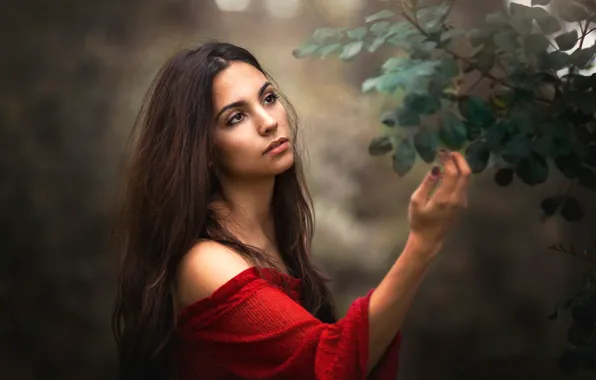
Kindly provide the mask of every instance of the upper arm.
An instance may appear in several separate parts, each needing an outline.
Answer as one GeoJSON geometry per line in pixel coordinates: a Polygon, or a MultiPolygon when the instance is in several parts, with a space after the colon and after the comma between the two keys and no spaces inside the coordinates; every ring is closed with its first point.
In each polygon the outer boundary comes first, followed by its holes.
{"type": "Polygon", "coordinates": [[[179,308],[183,308],[199,300],[210,296],[220,287],[245,270],[251,267],[248,261],[236,252],[219,243],[211,241],[201,241],[194,246],[182,259],[178,272],[176,295],[179,308]]]}

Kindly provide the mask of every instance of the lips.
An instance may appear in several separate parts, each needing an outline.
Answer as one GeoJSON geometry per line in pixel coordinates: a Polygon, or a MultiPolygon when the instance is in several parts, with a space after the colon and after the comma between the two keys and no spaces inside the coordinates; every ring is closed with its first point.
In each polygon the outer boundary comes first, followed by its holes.
{"type": "Polygon", "coordinates": [[[288,138],[283,137],[276,140],[269,144],[263,153],[264,154],[268,153],[268,152],[282,144],[290,140],[286,139],[288,138]]]}

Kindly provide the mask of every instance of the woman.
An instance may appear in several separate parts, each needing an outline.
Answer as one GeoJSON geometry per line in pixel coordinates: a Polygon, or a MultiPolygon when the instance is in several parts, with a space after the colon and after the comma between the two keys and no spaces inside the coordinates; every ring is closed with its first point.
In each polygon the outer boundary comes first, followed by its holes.
{"type": "Polygon", "coordinates": [[[123,253],[117,301],[113,319],[122,379],[313,379],[395,379],[401,327],[410,304],[428,266],[441,247],[444,238],[465,205],[470,169],[461,154],[444,152],[440,156],[445,171],[439,186],[439,168],[433,168],[412,196],[409,213],[411,231],[404,250],[378,287],[353,303],[346,316],[338,320],[330,292],[326,289],[325,280],[310,261],[309,253],[313,230],[313,217],[309,195],[304,182],[297,133],[297,121],[294,111],[250,52],[228,43],[208,43],[195,50],[180,51],[159,72],[136,124],[135,145],[125,177],[122,224],[118,229],[123,253]]]}

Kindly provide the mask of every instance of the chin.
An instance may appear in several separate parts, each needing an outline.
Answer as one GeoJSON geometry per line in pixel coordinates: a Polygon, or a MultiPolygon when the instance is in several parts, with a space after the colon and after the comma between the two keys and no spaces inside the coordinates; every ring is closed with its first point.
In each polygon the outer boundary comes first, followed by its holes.
{"type": "Polygon", "coordinates": [[[273,171],[272,175],[277,175],[282,173],[291,168],[294,163],[294,152],[290,151],[285,154],[277,159],[273,164],[272,172],[273,171]]]}
{"type": "Polygon", "coordinates": [[[289,151],[287,155],[286,153],[283,157],[280,157],[274,165],[274,175],[277,175],[282,173],[290,169],[294,164],[294,155],[292,151],[289,151]]]}

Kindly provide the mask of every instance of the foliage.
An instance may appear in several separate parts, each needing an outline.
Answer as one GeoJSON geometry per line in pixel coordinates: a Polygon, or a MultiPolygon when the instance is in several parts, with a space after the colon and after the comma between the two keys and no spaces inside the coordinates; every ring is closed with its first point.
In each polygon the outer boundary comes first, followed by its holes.
{"type": "MultiPolygon", "coordinates": [[[[563,305],[557,306],[548,318],[555,321],[561,311],[566,311],[571,313],[573,321],[567,332],[567,339],[570,345],[564,351],[559,359],[559,365],[561,369],[571,372],[581,368],[588,369],[596,369],[596,279],[590,274],[584,275],[584,282],[583,287],[572,296],[567,299],[563,305]]],[[[576,252],[573,246],[567,249],[561,245],[553,245],[550,249],[579,257],[593,264],[596,263],[596,259],[590,257],[588,251],[576,252]]]]}
{"type": "MultiPolygon", "coordinates": [[[[407,175],[418,159],[432,164],[440,147],[463,151],[474,173],[479,174],[495,166],[494,181],[500,186],[507,186],[517,179],[530,187],[545,183],[556,170],[572,184],[592,190],[596,188],[596,75],[587,73],[596,54],[596,45],[588,46],[585,37],[596,29],[596,6],[584,0],[568,0],[558,13],[548,11],[549,0],[533,0],[531,6],[512,3],[506,13],[487,14],[483,28],[468,30],[456,29],[448,20],[453,1],[431,6],[420,0],[384,0],[389,7],[365,18],[363,25],[354,28],[340,27],[320,27],[293,52],[296,58],[336,56],[347,62],[362,54],[389,48],[395,52],[373,75],[362,83],[362,91],[383,93],[389,102],[396,103],[380,115],[382,134],[370,141],[369,154],[373,156],[391,155],[393,169],[400,176],[407,175]],[[480,96],[472,91],[482,82],[490,83],[489,90],[480,96]],[[578,26],[580,31],[567,29],[567,25],[578,26]],[[460,83],[474,83],[463,89],[460,83]]],[[[561,356],[560,367],[567,370],[596,368],[596,284],[590,276],[585,288],[567,302],[564,309],[570,310],[575,320],[569,330],[569,349],[561,356]]],[[[568,222],[580,220],[584,214],[580,202],[568,191],[564,194],[555,194],[542,200],[540,206],[545,216],[561,215],[568,222]]]]}
{"type": "MultiPolygon", "coordinates": [[[[448,20],[453,1],[431,6],[417,0],[394,0],[384,2],[390,7],[365,18],[364,25],[353,28],[341,27],[319,27],[293,54],[298,58],[313,56],[324,58],[332,56],[348,61],[363,53],[373,53],[383,47],[395,50],[395,55],[386,60],[373,76],[362,82],[362,92],[379,92],[400,105],[383,112],[379,122],[384,128],[381,136],[370,141],[369,153],[375,157],[392,153],[393,167],[399,176],[407,175],[419,158],[428,164],[434,162],[437,149],[441,147],[464,151],[474,173],[481,173],[491,166],[496,168],[493,180],[500,186],[507,186],[516,179],[530,186],[544,184],[555,169],[579,186],[590,189],[596,189],[596,74],[585,74],[596,54],[596,45],[585,46],[585,36],[592,32],[592,20],[596,20],[596,7],[576,0],[555,15],[542,6],[549,4],[549,0],[533,0],[532,7],[512,3],[508,13],[487,14],[485,24],[481,29],[463,30],[453,27],[448,20]],[[471,92],[483,80],[491,84],[489,94],[484,97],[471,92]],[[578,23],[581,32],[564,30],[564,23],[578,23]],[[460,84],[470,78],[474,84],[463,90],[460,84]]],[[[569,194],[554,195],[542,202],[541,207],[547,217],[558,214],[568,221],[576,221],[583,217],[582,205],[569,194]]]]}

